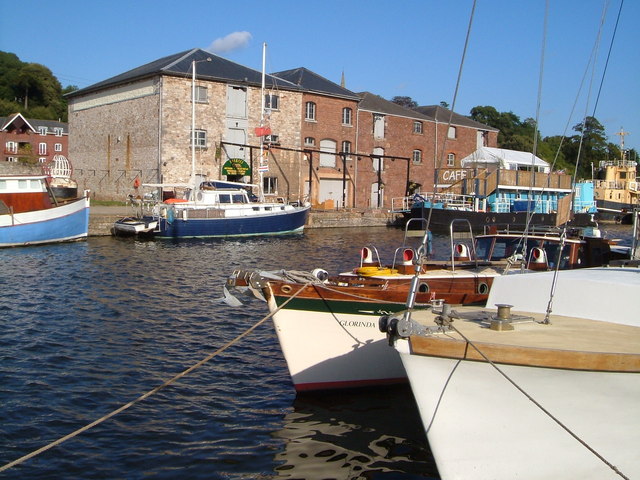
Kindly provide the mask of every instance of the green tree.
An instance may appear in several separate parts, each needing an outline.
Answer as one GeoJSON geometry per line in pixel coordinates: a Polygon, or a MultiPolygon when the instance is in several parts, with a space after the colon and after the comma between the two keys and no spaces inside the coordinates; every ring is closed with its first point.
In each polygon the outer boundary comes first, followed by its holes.
{"type": "Polygon", "coordinates": [[[63,95],[63,90],[60,83],[48,67],[35,63],[22,63],[15,54],[0,51],[0,114],[5,115],[18,112],[23,113],[26,117],[67,121],[67,102],[63,95]]]}
{"type": "Polygon", "coordinates": [[[406,96],[396,96],[391,99],[391,102],[395,103],[406,108],[413,109],[417,108],[419,104],[410,97],[406,96]]]}

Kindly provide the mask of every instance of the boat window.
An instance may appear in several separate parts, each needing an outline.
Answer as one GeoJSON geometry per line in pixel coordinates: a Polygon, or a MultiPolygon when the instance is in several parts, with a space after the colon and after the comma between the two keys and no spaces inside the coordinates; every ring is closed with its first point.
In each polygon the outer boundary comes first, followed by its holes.
{"type": "Polygon", "coordinates": [[[233,194],[233,202],[234,204],[238,204],[247,203],[246,201],[246,197],[242,194],[233,194]]]}
{"type": "Polygon", "coordinates": [[[19,180],[18,183],[18,188],[20,189],[24,189],[28,188],[28,182],[25,178],[25,180],[19,180]]]}
{"type": "Polygon", "coordinates": [[[0,180],[0,190],[6,190],[7,188],[7,181],[5,180],[0,180]]]}
{"type": "Polygon", "coordinates": [[[229,194],[219,194],[219,203],[223,203],[227,204],[231,203],[231,195],[229,194]]]}
{"type": "Polygon", "coordinates": [[[477,240],[476,251],[477,258],[480,260],[488,260],[490,252],[493,238],[480,238],[477,240]]]}

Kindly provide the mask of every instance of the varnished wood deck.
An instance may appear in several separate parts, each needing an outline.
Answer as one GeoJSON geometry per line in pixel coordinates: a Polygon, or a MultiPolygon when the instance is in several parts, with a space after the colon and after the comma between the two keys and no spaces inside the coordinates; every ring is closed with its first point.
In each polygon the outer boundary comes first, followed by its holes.
{"type": "MultiPolygon", "coordinates": [[[[468,308],[461,307],[453,309],[466,318],[454,320],[453,325],[471,342],[494,363],[579,370],[640,373],[640,328],[597,321],[551,315],[551,324],[542,324],[543,314],[520,314],[528,315],[536,320],[513,324],[514,330],[498,331],[488,328],[487,315],[475,315],[468,308]]],[[[453,329],[443,333],[439,333],[429,336],[410,336],[410,342],[412,354],[479,361],[487,361],[453,329]]],[[[422,323],[429,325],[431,313],[421,312],[416,315],[422,323]]],[[[511,312],[516,316],[520,312],[511,312]]]]}

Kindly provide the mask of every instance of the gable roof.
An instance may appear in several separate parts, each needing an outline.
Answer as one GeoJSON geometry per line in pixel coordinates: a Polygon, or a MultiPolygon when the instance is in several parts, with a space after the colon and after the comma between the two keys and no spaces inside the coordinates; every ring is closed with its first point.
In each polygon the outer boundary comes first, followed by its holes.
{"type": "Polygon", "coordinates": [[[359,96],[353,92],[303,67],[274,73],[272,74],[278,77],[299,86],[304,90],[309,92],[334,96],[356,100],[359,100],[359,96]]]}
{"type": "Polygon", "coordinates": [[[28,119],[24,117],[20,112],[7,117],[0,117],[0,131],[8,130],[10,126],[16,126],[21,127],[26,125],[30,131],[38,132],[38,128],[42,126],[46,126],[48,130],[53,131],[53,128],[62,128],[63,134],[68,134],[68,125],[67,123],[50,120],[28,119]]]}
{"type": "Polygon", "coordinates": [[[362,99],[359,105],[359,109],[373,112],[410,118],[423,121],[433,121],[433,119],[419,112],[402,106],[369,92],[362,92],[357,95],[362,99]]]}
{"type": "Polygon", "coordinates": [[[421,106],[416,108],[415,110],[429,117],[438,123],[449,123],[450,117],[452,125],[456,125],[490,131],[494,131],[498,132],[499,130],[471,119],[465,116],[456,113],[444,107],[437,105],[430,106],[421,106]]]}
{"type": "MultiPolygon", "coordinates": [[[[197,61],[196,74],[197,78],[223,82],[232,82],[260,86],[262,81],[262,72],[241,65],[201,49],[196,48],[164,57],[74,92],[66,95],[71,98],[105,88],[115,86],[150,77],[161,75],[166,75],[184,77],[192,77],[192,62],[197,61]]],[[[268,86],[292,90],[300,90],[299,86],[280,78],[270,75],[265,75],[265,82],[268,86]]]]}

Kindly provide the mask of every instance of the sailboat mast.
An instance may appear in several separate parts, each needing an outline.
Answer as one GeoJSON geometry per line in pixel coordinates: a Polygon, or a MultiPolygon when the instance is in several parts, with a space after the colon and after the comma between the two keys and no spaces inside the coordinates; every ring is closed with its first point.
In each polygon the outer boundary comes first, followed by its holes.
{"type": "MultiPolygon", "coordinates": [[[[262,69],[261,92],[261,108],[260,127],[264,127],[265,117],[265,93],[266,59],[266,50],[267,44],[263,42],[262,61],[262,69]]],[[[260,148],[259,171],[259,197],[260,201],[264,201],[263,180],[263,167],[266,163],[264,156],[264,138],[260,136],[260,148]]]]}

